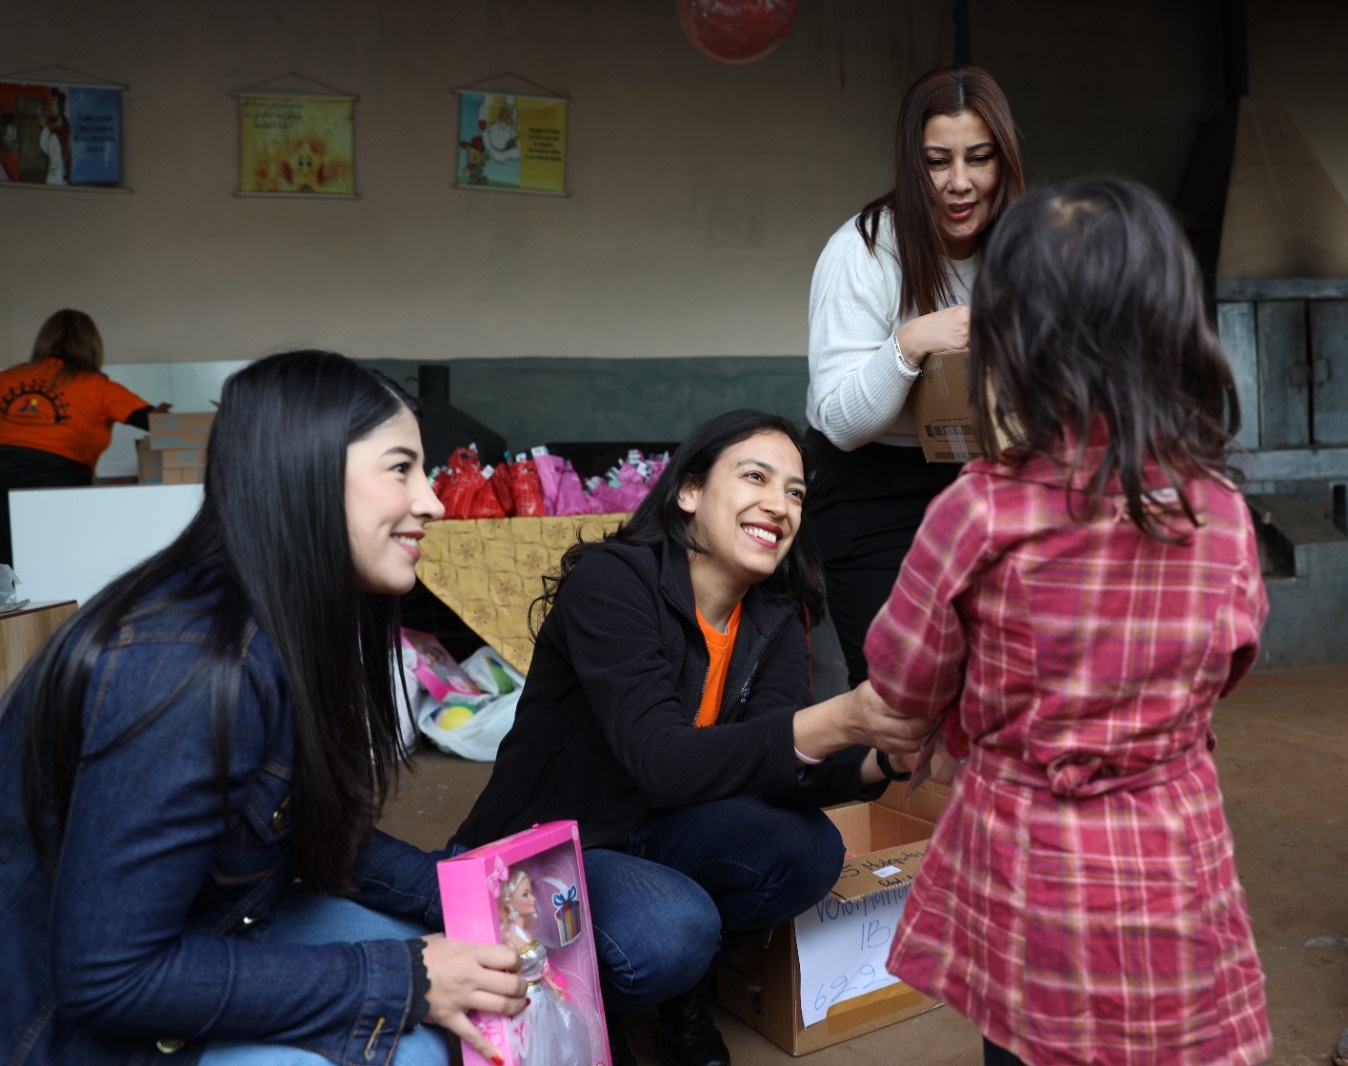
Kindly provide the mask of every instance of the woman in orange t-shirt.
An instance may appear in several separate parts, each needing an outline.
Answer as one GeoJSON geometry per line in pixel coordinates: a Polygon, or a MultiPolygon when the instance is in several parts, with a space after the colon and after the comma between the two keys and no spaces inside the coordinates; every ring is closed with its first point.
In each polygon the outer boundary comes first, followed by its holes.
{"type": "Polygon", "coordinates": [[[147,430],[149,413],[169,409],[166,403],[156,408],[103,374],[103,343],[93,320],[83,312],[66,309],[51,315],[40,327],[30,361],[0,372],[0,563],[12,563],[8,495],[9,489],[90,485],[99,456],[109,446],[114,421],[147,430]]]}
{"type": "Polygon", "coordinates": [[[542,821],[577,821],[613,1064],[633,1062],[618,1016],[659,1006],[661,1058],[674,1066],[726,1066],[730,1055],[707,1007],[717,963],[817,903],[837,881],[845,856],[840,834],[821,807],[875,797],[905,773],[889,759],[917,751],[930,726],[894,717],[867,683],[817,703],[810,688],[807,630],[824,609],[817,559],[802,524],[811,458],[796,427],[773,413],[740,409],[715,416],[690,431],[631,518],[604,540],[572,544],[545,585],[533,656],[512,727],[499,747],[492,776],[449,846],[473,848],[542,821]]]}

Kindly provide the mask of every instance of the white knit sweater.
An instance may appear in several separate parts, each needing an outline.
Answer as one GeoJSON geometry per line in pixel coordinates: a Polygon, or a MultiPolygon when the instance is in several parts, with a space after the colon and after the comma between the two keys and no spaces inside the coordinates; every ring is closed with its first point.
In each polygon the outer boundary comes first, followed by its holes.
{"type": "MultiPolygon", "coordinates": [[[[887,211],[881,219],[875,255],[868,252],[853,217],[832,235],[817,261],[811,286],[809,316],[807,420],[841,450],[850,451],[870,442],[917,447],[919,442],[911,415],[904,406],[916,375],[899,362],[892,339],[899,326],[915,316],[898,314],[902,276],[895,247],[891,214],[887,211]]],[[[980,256],[961,261],[944,260],[954,296],[967,304],[980,256]]]]}

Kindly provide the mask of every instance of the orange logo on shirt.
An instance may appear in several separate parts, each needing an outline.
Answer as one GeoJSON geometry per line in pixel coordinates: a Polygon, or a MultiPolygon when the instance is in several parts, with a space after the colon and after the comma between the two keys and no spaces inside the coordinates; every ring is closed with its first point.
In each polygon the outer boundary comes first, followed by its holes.
{"type": "Polygon", "coordinates": [[[0,402],[0,416],[13,423],[54,425],[70,419],[68,407],[60,392],[45,384],[26,382],[14,387],[0,402]]]}

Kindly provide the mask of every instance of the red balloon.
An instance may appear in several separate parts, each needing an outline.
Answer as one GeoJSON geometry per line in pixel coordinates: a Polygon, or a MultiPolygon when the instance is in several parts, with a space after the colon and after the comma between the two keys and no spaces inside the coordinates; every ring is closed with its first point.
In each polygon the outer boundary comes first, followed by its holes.
{"type": "Polygon", "coordinates": [[[787,36],[796,18],[798,0],[675,0],[681,27],[691,42],[707,56],[726,63],[747,63],[764,57],[778,46],[787,36]]]}

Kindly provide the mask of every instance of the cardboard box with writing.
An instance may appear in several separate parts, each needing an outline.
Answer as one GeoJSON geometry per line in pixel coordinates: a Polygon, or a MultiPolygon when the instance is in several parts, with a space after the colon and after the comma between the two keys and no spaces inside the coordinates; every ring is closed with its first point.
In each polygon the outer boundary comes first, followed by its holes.
{"type": "Polygon", "coordinates": [[[149,414],[149,434],[137,441],[138,481],[143,484],[177,484],[202,482],[204,475],[205,450],[215,412],[167,413],[149,414]]]}
{"type": "MultiPolygon", "coordinates": [[[[933,353],[924,360],[921,375],[913,385],[907,403],[914,417],[924,455],[928,462],[964,463],[983,455],[985,451],[974,426],[969,406],[969,350],[963,349],[933,353]]],[[[999,433],[996,443],[998,452],[1011,443],[1011,439],[999,433]]]]}
{"type": "Polygon", "coordinates": [[[904,785],[894,784],[876,801],[830,809],[827,813],[842,835],[848,858],[830,896],[792,922],[776,929],[765,943],[748,946],[722,965],[718,975],[719,1004],[790,1053],[799,1056],[917,1015],[941,1005],[887,973],[884,964],[927,841],[950,793],[947,787],[927,782],[906,797],[904,785]]]}

